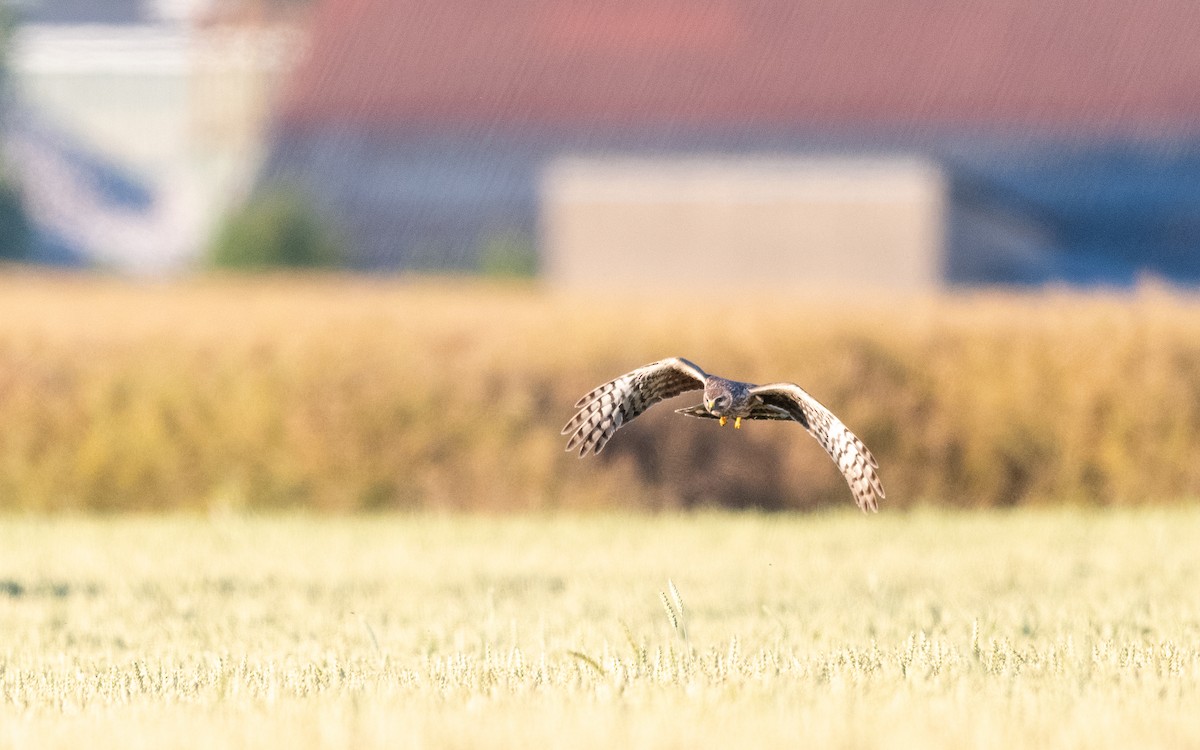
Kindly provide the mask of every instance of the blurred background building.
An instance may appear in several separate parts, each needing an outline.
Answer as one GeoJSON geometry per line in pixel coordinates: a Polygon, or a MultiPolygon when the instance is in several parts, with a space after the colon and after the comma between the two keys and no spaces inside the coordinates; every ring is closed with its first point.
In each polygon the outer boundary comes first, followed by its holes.
{"type": "Polygon", "coordinates": [[[254,190],[285,186],[338,236],[345,264],[361,270],[530,270],[561,280],[653,276],[690,283],[718,278],[720,258],[740,253],[775,280],[854,283],[865,277],[906,288],[985,283],[1132,284],[1146,274],[1189,285],[1200,280],[1200,4],[1185,0],[1000,0],[982,5],[936,0],[726,0],[700,3],[687,0],[459,0],[176,1],[24,0],[10,62],[17,104],[7,119],[7,147],[38,230],[38,258],[150,270],[184,267],[199,256],[219,218],[254,190]]]}
{"type": "Polygon", "coordinates": [[[36,261],[148,272],[172,271],[192,262],[212,231],[215,220],[250,189],[267,142],[265,136],[279,77],[289,70],[302,33],[292,3],[216,2],[209,0],[25,0],[9,7],[18,22],[6,51],[11,97],[6,113],[5,153],[19,179],[25,207],[37,230],[29,254],[36,261]]]}

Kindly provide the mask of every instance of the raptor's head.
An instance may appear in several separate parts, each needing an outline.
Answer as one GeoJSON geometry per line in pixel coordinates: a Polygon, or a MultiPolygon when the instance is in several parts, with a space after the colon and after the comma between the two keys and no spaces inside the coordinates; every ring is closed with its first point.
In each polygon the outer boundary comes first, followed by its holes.
{"type": "Polygon", "coordinates": [[[729,382],[719,378],[708,378],[705,385],[704,394],[704,405],[708,412],[717,416],[727,416],[734,403],[734,395],[730,388],[729,382]]]}

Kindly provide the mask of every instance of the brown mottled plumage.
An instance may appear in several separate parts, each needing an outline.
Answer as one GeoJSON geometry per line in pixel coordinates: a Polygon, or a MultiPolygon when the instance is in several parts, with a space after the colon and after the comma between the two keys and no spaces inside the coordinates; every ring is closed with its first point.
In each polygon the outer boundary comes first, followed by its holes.
{"type": "Polygon", "coordinates": [[[886,497],[877,472],[878,464],[866,446],[833,414],[797,385],[789,383],[754,385],[707,374],[692,362],[682,358],[669,358],[637,369],[594,389],[575,404],[578,411],[562,430],[562,434],[570,436],[565,450],[578,450],[581,458],[589,453],[599,453],[618,428],[658,402],[686,392],[704,389],[704,403],[676,411],[689,416],[720,420],[722,425],[732,418],[738,428],[742,419],[794,420],[806,428],[829,454],[843,474],[861,510],[878,511],[878,501],[886,497]]]}

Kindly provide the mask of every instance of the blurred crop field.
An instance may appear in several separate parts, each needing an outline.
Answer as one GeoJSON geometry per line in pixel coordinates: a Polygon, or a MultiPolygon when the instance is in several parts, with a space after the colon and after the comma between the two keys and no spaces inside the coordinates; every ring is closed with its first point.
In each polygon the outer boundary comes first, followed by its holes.
{"type": "Polygon", "coordinates": [[[1200,743],[1200,597],[1200,511],[1175,509],[1048,509],[791,514],[764,513],[484,515],[187,515],[59,517],[8,516],[0,532],[0,748],[273,747],[310,748],[455,747],[780,747],[1069,748],[1192,747],[1200,743]]]}
{"type": "Polygon", "coordinates": [[[1150,287],[1133,294],[969,294],[914,298],[825,293],[574,294],[524,283],[315,277],[200,278],[151,282],[7,272],[0,283],[0,748],[109,747],[732,747],[1183,747],[1200,743],[1195,702],[1200,684],[1200,465],[1200,297],[1150,287]],[[842,477],[798,425],[751,423],[738,432],[671,413],[690,399],[660,406],[621,430],[601,456],[584,462],[564,452],[559,430],[582,392],[633,367],[678,354],[712,372],[754,381],[795,380],[839,414],[877,454],[888,495],[878,516],[856,513],[842,477]]]}
{"type": "Polygon", "coordinates": [[[6,272],[0,276],[0,507],[17,510],[193,510],[309,508],[322,511],[738,508],[807,509],[850,503],[843,480],[818,446],[795,424],[754,422],[737,432],[672,414],[694,397],[656,408],[619,433],[599,458],[582,461],[564,453],[560,431],[579,395],[610,378],[665,356],[685,355],[713,373],[759,382],[787,380],[799,383],[843,418],[879,458],[890,509],[932,505],[983,507],[1056,504],[1130,506],[1191,501],[1200,489],[1200,297],[1151,287],[1132,294],[965,294],[921,298],[715,289],[665,295],[555,292],[532,284],[328,277],[208,278],[147,282],[6,272]]]}

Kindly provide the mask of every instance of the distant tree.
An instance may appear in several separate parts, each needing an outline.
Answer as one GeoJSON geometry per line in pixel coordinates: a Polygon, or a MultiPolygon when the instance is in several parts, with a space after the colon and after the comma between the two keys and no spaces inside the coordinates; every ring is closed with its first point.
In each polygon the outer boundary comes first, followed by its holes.
{"type": "MultiPolygon", "coordinates": [[[[3,150],[3,137],[0,138],[0,260],[22,260],[28,256],[32,232],[21,199],[21,194],[13,176],[5,161],[3,150]]],[[[11,103],[9,83],[9,69],[8,52],[11,48],[11,41],[16,19],[13,9],[6,5],[0,5],[0,137],[6,129],[8,114],[11,103]]]]}
{"type": "Polygon", "coordinates": [[[246,270],[264,270],[276,268],[313,268],[337,266],[341,257],[332,234],[314,211],[310,201],[299,191],[283,187],[272,187],[257,193],[230,214],[218,230],[210,249],[209,260],[213,267],[246,270]]]}
{"type": "MultiPolygon", "coordinates": [[[[12,8],[7,5],[0,4],[0,96],[6,95],[9,68],[8,54],[11,47],[11,42],[16,23],[16,17],[12,8]]],[[[2,113],[5,102],[0,98],[0,113],[2,113]]]]}
{"type": "Polygon", "coordinates": [[[503,277],[533,277],[537,271],[537,254],[533,238],[522,232],[514,230],[499,232],[486,236],[480,245],[480,254],[479,269],[484,275],[503,277]]]}
{"type": "Polygon", "coordinates": [[[22,204],[19,191],[4,177],[0,175],[0,260],[19,261],[27,258],[31,240],[31,229],[22,204]]]}

